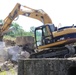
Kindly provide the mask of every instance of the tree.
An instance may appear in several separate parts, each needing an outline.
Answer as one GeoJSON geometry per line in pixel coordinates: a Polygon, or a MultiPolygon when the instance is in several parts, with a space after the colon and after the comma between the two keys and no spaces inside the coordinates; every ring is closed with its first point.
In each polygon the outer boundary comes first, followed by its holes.
{"type": "Polygon", "coordinates": [[[13,31],[12,31],[6,34],[8,34],[8,35],[16,37],[17,36],[22,36],[25,32],[20,25],[16,23],[12,23],[10,28],[13,28],[13,31]]]}
{"type": "MultiPolygon", "coordinates": [[[[34,36],[34,32],[35,28],[34,26],[30,27],[30,31],[26,32],[23,30],[22,26],[21,26],[18,24],[13,22],[10,26],[9,29],[11,29],[12,27],[13,30],[7,33],[6,32],[6,36],[10,36],[14,37],[21,36],[34,36]]],[[[1,25],[3,22],[3,20],[0,20],[1,25]]]]}
{"type": "Polygon", "coordinates": [[[0,20],[0,23],[4,22],[2,21],[4,20],[0,20]]]}
{"type": "Polygon", "coordinates": [[[31,27],[30,28],[30,32],[34,33],[35,29],[35,27],[33,26],[31,27]]]}

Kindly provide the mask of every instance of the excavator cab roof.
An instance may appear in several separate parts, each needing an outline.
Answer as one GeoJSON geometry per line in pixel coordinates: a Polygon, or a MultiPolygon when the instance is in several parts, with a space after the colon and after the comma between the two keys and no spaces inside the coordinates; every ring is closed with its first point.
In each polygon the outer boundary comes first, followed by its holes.
{"type": "Polygon", "coordinates": [[[35,28],[35,30],[41,29],[48,26],[48,27],[50,30],[52,32],[57,30],[57,26],[56,28],[54,24],[45,24],[47,25],[42,25],[38,27],[35,28]]]}

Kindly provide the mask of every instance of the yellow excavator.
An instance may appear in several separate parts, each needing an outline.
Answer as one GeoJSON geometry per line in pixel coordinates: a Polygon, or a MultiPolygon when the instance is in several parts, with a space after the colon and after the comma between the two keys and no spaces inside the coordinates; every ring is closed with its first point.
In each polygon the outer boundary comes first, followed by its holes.
{"type": "Polygon", "coordinates": [[[14,19],[20,15],[21,15],[32,18],[36,19],[42,22],[44,24],[36,28],[35,29],[35,45],[36,45],[34,50],[36,51],[34,53],[29,56],[32,58],[41,58],[56,57],[68,57],[75,54],[75,48],[76,48],[74,44],[76,41],[76,28],[73,24],[73,26],[68,26],[60,28],[59,29],[56,27],[55,26],[52,22],[51,18],[49,17],[47,13],[46,13],[42,10],[37,10],[30,8],[26,6],[20,5],[22,4],[17,3],[15,7],[14,8],[4,20],[4,24],[2,26],[0,30],[0,36],[4,36],[2,35],[3,33],[4,32],[9,29],[11,24],[14,19]],[[27,10],[23,10],[22,11],[21,6],[25,8],[25,9],[29,9],[27,10]]]}

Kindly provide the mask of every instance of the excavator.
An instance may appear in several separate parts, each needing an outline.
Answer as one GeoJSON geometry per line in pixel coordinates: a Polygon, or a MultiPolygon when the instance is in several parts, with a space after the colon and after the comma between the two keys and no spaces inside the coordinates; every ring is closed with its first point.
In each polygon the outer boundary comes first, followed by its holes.
{"type": "Polygon", "coordinates": [[[22,4],[17,3],[16,5],[6,18],[4,19],[4,23],[0,29],[0,38],[4,37],[3,36],[2,34],[4,34],[2,33],[9,29],[12,22],[12,21],[20,15],[21,15],[35,19],[36,19],[42,22],[44,24],[40,26],[35,28],[35,33],[34,31],[35,37],[34,35],[35,41],[35,46],[33,50],[35,50],[33,51],[35,52],[30,54],[30,58],[46,58],[61,57],[59,58],[69,57],[75,55],[76,51],[75,52],[76,48],[75,44],[76,40],[76,28],[75,26],[63,27],[58,29],[53,23],[52,20],[47,13],[42,10],[43,9],[36,10],[26,6],[20,5],[22,4]],[[22,10],[21,7],[25,7],[23,8],[27,9],[29,10],[22,10]]]}

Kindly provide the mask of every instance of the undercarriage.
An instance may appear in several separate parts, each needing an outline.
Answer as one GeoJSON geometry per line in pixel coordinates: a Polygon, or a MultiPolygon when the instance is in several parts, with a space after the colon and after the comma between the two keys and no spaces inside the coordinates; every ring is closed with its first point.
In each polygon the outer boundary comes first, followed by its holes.
{"type": "Polygon", "coordinates": [[[48,48],[50,49],[39,51],[41,52],[34,53],[30,55],[30,58],[64,58],[73,57],[76,53],[76,46],[69,44],[70,45],[66,45],[62,47],[58,47],[48,48]]]}

